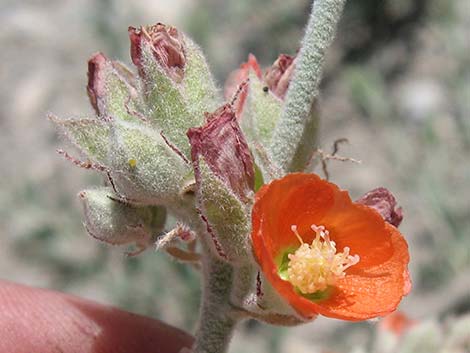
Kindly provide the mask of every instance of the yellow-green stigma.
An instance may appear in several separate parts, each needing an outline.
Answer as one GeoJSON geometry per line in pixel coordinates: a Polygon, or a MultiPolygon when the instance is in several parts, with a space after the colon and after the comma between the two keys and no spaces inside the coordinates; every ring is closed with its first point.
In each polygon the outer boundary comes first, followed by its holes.
{"type": "Polygon", "coordinates": [[[299,240],[302,245],[293,253],[288,255],[289,262],[287,272],[289,281],[303,294],[311,294],[320,291],[326,290],[329,286],[334,285],[337,279],[345,276],[345,270],[350,267],[358,263],[360,259],[358,255],[353,256],[349,254],[350,249],[346,246],[342,252],[337,252],[335,242],[330,239],[328,230],[323,226],[312,225],[311,228],[316,235],[311,244],[304,243],[298,231],[296,225],[292,225],[291,229],[299,240]]]}

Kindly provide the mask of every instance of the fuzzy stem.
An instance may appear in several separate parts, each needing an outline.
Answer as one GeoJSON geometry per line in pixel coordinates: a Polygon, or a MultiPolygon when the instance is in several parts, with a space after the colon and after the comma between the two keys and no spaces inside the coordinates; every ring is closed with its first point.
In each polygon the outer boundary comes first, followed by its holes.
{"type": "MultiPolygon", "coordinates": [[[[322,76],[322,72],[326,51],[331,44],[346,0],[315,0],[297,60],[295,72],[286,96],[285,104],[279,121],[274,132],[270,149],[272,159],[285,173],[299,169],[291,164],[299,158],[296,154],[301,144],[305,144],[306,130],[309,129],[308,125],[318,126],[318,114],[309,119],[313,103],[318,94],[319,86],[322,76]],[[316,121],[308,121],[312,119],[316,121]]],[[[316,145],[315,131],[307,142],[312,145],[316,145]]]]}
{"type": "Polygon", "coordinates": [[[231,313],[230,301],[233,279],[233,267],[225,262],[221,261],[211,255],[206,251],[207,256],[203,261],[204,285],[198,328],[195,335],[196,339],[192,353],[222,353],[226,352],[236,324],[237,320],[231,313]]]}

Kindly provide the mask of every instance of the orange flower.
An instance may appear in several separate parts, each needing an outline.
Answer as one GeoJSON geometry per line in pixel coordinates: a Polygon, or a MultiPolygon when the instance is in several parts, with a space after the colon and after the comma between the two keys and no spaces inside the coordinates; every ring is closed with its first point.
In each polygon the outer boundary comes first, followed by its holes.
{"type": "Polygon", "coordinates": [[[365,205],[352,202],[347,192],[313,174],[294,173],[264,186],[257,192],[252,213],[253,230],[252,235],[254,254],[266,277],[282,297],[302,316],[307,319],[314,318],[317,314],[346,320],[357,321],[385,315],[395,310],[402,298],[411,288],[407,267],[409,260],[407,243],[397,229],[385,221],[377,211],[365,205]]]}

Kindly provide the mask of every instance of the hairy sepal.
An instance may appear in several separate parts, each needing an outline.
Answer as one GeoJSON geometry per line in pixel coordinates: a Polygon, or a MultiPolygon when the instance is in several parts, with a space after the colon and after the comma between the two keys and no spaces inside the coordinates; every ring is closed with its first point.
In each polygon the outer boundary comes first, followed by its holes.
{"type": "Polygon", "coordinates": [[[178,147],[189,158],[189,144],[187,143],[186,132],[190,127],[200,125],[203,120],[203,116],[197,116],[190,114],[181,84],[173,80],[154,58],[150,44],[146,42],[142,42],[142,65],[141,74],[144,84],[143,94],[146,107],[146,115],[156,130],[162,131],[171,143],[178,147]]]}
{"type": "Polygon", "coordinates": [[[231,303],[237,308],[242,310],[241,314],[248,317],[270,324],[284,326],[295,326],[305,322],[272,287],[260,272],[258,266],[254,264],[247,264],[234,269],[233,289],[231,299],[231,303]]]}
{"type": "Polygon", "coordinates": [[[256,306],[260,313],[276,313],[288,316],[292,316],[300,318],[293,308],[289,305],[281,295],[274,289],[270,283],[260,271],[258,287],[259,285],[258,292],[259,292],[256,298],[256,306]]]}
{"type": "Polygon", "coordinates": [[[241,126],[253,153],[254,158],[260,174],[265,181],[270,181],[274,177],[276,167],[272,164],[267,153],[274,128],[279,118],[282,107],[282,101],[270,91],[266,91],[266,86],[264,82],[258,78],[256,74],[252,71],[249,76],[250,80],[247,97],[240,122],[241,126]]]}
{"type": "Polygon", "coordinates": [[[211,111],[215,110],[221,101],[220,94],[216,86],[208,65],[204,56],[201,50],[188,36],[184,36],[185,50],[187,60],[182,83],[184,95],[187,101],[189,113],[196,118],[200,122],[191,126],[196,126],[201,123],[205,112],[211,111]]]}
{"type": "Polygon", "coordinates": [[[249,214],[247,208],[239,199],[215,173],[211,169],[203,157],[199,156],[197,162],[197,194],[197,203],[199,210],[208,224],[210,235],[221,245],[222,255],[219,249],[214,249],[215,253],[222,256],[224,259],[236,264],[246,263],[252,261],[249,239],[249,235],[251,230],[249,214]]]}
{"type": "Polygon", "coordinates": [[[139,252],[153,245],[157,236],[163,231],[166,219],[166,211],[164,207],[158,206],[138,207],[117,201],[116,197],[111,188],[103,187],[104,188],[90,189],[81,191],[78,195],[82,203],[85,219],[84,225],[91,236],[103,242],[113,245],[134,245],[139,252]]]}
{"type": "Polygon", "coordinates": [[[109,122],[104,120],[83,118],[81,119],[61,119],[50,114],[49,120],[54,123],[66,139],[70,142],[90,160],[105,165],[108,161],[111,128],[109,122]]]}
{"type": "Polygon", "coordinates": [[[272,135],[274,129],[281,112],[282,106],[282,101],[278,98],[270,91],[266,91],[266,86],[252,71],[249,76],[250,80],[248,96],[246,103],[245,110],[241,120],[242,128],[250,142],[255,141],[261,143],[266,149],[269,145],[272,135]]]}
{"type": "Polygon", "coordinates": [[[113,149],[110,154],[110,170],[111,178],[118,194],[134,204],[154,205],[173,203],[179,198],[179,192],[184,182],[185,177],[189,174],[190,170],[188,165],[184,161],[166,142],[161,135],[149,128],[135,124],[122,122],[113,126],[111,137],[111,142],[113,149]]]}
{"type": "Polygon", "coordinates": [[[88,63],[88,82],[87,89],[90,101],[98,116],[103,117],[110,117],[117,119],[135,121],[139,119],[137,114],[142,114],[142,103],[137,80],[133,73],[123,64],[119,62],[110,60],[101,53],[98,53],[91,57],[88,63]]]}

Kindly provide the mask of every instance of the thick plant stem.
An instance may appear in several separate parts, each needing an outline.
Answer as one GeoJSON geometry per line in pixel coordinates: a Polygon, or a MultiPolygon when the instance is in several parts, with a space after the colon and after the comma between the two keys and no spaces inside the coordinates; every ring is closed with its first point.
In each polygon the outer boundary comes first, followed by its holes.
{"type": "Polygon", "coordinates": [[[192,353],[222,353],[227,352],[228,346],[234,329],[237,322],[235,318],[230,315],[230,299],[233,281],[233,267],[225,262],[218,259],[211,255],[206,251],[207,256],[204,260],[203,266],[204,280],[204,284],[202,301],[198,327],[195,335],[196,339],[192,353]]]}
{"type": "Polygon", "coordinates": [[[279,121],[274,132],[270,148],[271,158],[284,173],[300,169],[298,165],[293,165],[298,160],[305,160],[306,156],[296,156],[302,144],[308,144],[315,148],[316,128],[311,128],[318,126],[318,114],[311,115],[311,110],[318,93],[326,51],[333,41],[337,25],[344,7],[345,0],[315,0],[297,60],[295,72],[286,96],[285,104],[279,121]],[[309,128],[312,132],[308,133],[309,128]]]}

